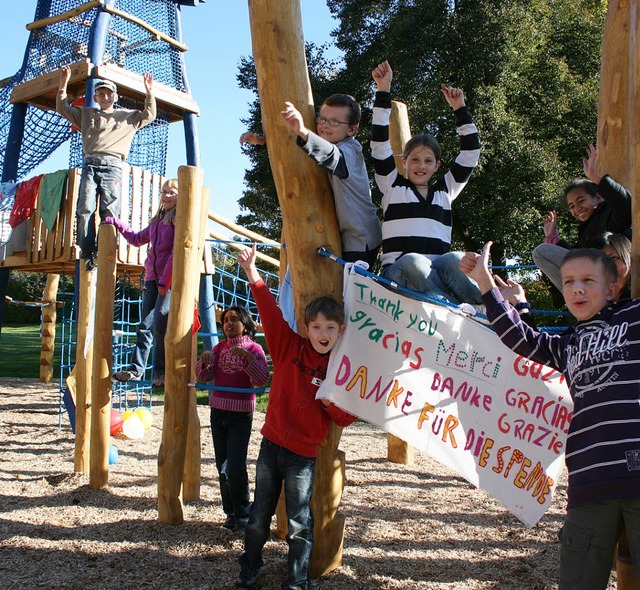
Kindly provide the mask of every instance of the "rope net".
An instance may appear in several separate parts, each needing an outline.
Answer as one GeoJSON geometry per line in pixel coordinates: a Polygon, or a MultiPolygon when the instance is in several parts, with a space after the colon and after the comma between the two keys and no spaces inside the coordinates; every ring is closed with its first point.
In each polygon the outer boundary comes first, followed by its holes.
{"type": "MultiPolygon", "coordinates": [[[[10,103],[11,92],[14,86],[89,57],[88,53],[92,29],[99,10],[95,8],[69,19],[32,31],[27,46],[23,67],[0,90],[0,165],[3,165],[13,107],[10,103]]],[[[165,41],[159,40],[140,25],[118,15],[110,15],[106,43],[102,58],[102,64],[114,64],[141,75],[149,71],[157,81],[181,91],[188,91],[187,82],[184,78],[181,53],[165,41]]],[[[69,167],[79,167],[83,159],[80,133],[72,133],[70,124],[55,112],[41,109],[28,105],[16,181],[24,178],[64,143],[71,138],[69,167]]],[[[136,133],[128,159],[129,163],[160,174],[165,175],[168,135],[168,114],[159,110],[157,120],[136,133]]],[[[178,11],[174,0],[117,0],[113,7],[141,20],[163,33],[179,41],[178,11]]],[[[76,8],[83,3],[79,0],[38,0],[34,21],[55,16],[76,8]]],[[[143,108],[143,103],[121,99],[117,105],[127,108],[143,108]]]]}

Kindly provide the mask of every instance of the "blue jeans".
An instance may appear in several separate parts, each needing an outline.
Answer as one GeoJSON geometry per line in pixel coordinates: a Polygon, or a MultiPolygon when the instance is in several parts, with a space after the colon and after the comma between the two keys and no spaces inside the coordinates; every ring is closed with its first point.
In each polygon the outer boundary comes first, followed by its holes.
{"type": "Polygon", "coordinates": [[[462,253],[450,252],[430,259],[425,255],[414,253],[405,254],[394,263],[384,268],[380,274],[385,278],[411,290],[439,299],[458,304],[464,302],[475,304],[482,304],[480,292],[476,284],[459,269],[459,263],[462,253]]]}
{"type": "Polygon", "coordinates": [[[76,213],[77,231],[77,243],[81,250],[80,257],[84,259],[96,256],[97,250],[95,214],[99,195],[99,208],[100,218],[103,219],[108,216],[119,217],[121,203],[122,179],[122,161],[119,157],[104,155],[87,155],[84,159],[78,196],[76,213]]]}
{"type": "Polygon", "coordinates": [[[144,282],[144,290],[142,300],[142,318],[136,334],[136,344],[129,370],[140,376],[144,375],[151,348],[155,343],[154,374],[164,375],[165,369],[165,350],[164,339],[166,332],[171,296],[170,290],[164,295],[158,293],[158,280],[144,282]]]}
{"type": "Polygon", "coordinates": [[[237,412],[211,408],[210,419],[217,471],[218,471],[224,513],[235,518],[248,518],[250,509],[248,478],[246,460],[248,446],[252,428],[253,412],[237,412]]]}
{"type": "Polygon", "coordinates": [[[313,489],[316,459],[298,455],[263,438],[256,466],[256,480],[254,500],[245,534],[244,552],[239,560],[241,567],[256,571],[263,565],[262,549],[269,537],[271,518],[275,513],[283,481],[288,522],[287,542],[289,546],[288,563],[288,576],[284,588],[306,589],[310,587],[309,574],[309,565],[313,543],[313,518],[310,505],[313,489]]]}
{"type": "Polygon", "coordinates": [[[561,543],[560,564],[560,590],[605,590],[608,584],[615,546],[623,526],[626,530],[631,556],[637,575],[640,564],[640,500],[634,499],[593,503],[579,506],[568,510],[563,527],[558,535],[561,543]]]}

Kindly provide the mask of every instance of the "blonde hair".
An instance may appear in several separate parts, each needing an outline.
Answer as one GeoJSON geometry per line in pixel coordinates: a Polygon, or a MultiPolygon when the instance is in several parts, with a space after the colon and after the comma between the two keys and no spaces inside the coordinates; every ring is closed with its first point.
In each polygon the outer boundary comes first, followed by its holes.
{"type": "MultiPolygon", "coordinates": [[[[162,219],[165,225],[173,221],[175,217],[176,209],[175,207],[168,212],[163,209],[162,203],[160,203],[158,209],[151,219],[149,223],[162,219]]],[[[161,192],[168,189],[173,189],[178,190],[178,179],[174,178],[165,180],[161,188],[161,192]]]]}

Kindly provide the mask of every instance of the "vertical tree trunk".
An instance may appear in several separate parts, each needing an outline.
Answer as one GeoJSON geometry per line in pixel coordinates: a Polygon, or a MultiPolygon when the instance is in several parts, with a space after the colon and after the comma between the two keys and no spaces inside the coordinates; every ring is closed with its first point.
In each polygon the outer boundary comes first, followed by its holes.
{"type": "MultiPolygon", "coordinates": [[[[301,113],[308,128],[315,129],[315,112],[307,69],[302,31],[300,4],[298,0],[249,0],[249,6],[254,60],[256,68],[263,124],[269,152],[269,156],[287,237],[287,260],[290,265],[298,327],[303,325],[301,313],[307,302],[320,295],[331,295],[341,300],[341,269],[327,259],[320,259],[316,253],[318,247],[325,245],[336,253],[341,253],[339,233],[332,194],[326,173],[295,145],[295,136],[281,119],[279,113],[283,110],[285,101],[292,102],[301,113]]],[[[320,449],[316,471],[316,482],[312,507],[314,514],[314,548],[311,566],[312,576],[325,573],[341,564],[343,522],[334,518],[341,496],[343,467],[336,467],[336,451],[342,429],[332,425],[328,439],[336,443],[320,449]]]]}
{"type": "Polygon", "coordinates": [[[45,289],[43,295],[43,301],[44,305],[42,311],[41,327],[42,339],[40,361],[40,381],[43,383],[50,383],[53,377],[53,361],[55,346],[56,323],[57,313],[57,294],[60,278],[60,274],[48,274],[45,289]]]}
{"type": "MultiPolygon", "coordinates": [[[[185,502],[197,501],[200,497],[201,473],[201,433],[200,422],[197,409],[196,387],[189,387],[189,415],[183,489],[183,497],[185,502]]],[[[202,260],[204,248],[208,218],[206,214],[210,200],[210,190],[206,186],[202,192],[201,202],[202,208],[200,216],[197,259],[202,260]]],[[[195,367],[197,360],[197,331],[192,331],[191,366],[189,381],[196,382],[195,367]]],[[[215,329],[215,316],[214,318],[214,331],[215,329]]]]}
{"type": "Polygon", "coordinates": [[[76,364],[73,372],[75,380],[75,398],[76,410],[74,468],[75,472],[89,473],[91,421],[91,379],[93,363],[93,343],[91,342],[85,356],[86,341],[89,336],[88,331],[94,306],[91,299],[92,295],[90,282],[91,274],[86,271],[83,264],[78,264],[80,271],[76,274],[80,282],[78,304],[76,346],[76,364]]]}
{"type": "MultiPolygon", "coordinates": [[[[392,101],[392,107],[390,123],[390,141],[394,155],[396,165],[401,174],[404,174],[404,165],[401,155],[405,145],[411,137],[411,133],[407,107],[403,102],[392,101]]],[[[387,460],[398,464],[413,465],[414,461],[414,448],[406,442],[392,434],[387,433],[387,460]]]]}
{"type": "Polygon", "coordinates": [[[194,304],[197,296],[201,258],[198,254],[199,248],[201,216],[206,216],[206,206],[203,202],[203,171],[199,167],[181,166],[178,171],[179,195],[177,204],[173,262],[172,295],[165,342],[166,358],[164,411],[162,438],[158,459],[158,508],[160,521],[169,524],[180,524],[184,521],[181,493],[184,473],[191,398],[188,385],[192,369],[192,329],[194,317],[194,304]]]}
{"type": "MultiPolygon", "coordinates": [[[[640,45],[638,41],[638,30],[640,14],[640,0],[616,0],[610,2],[603,37],[598,122],[598,173],[609,174],[629,189],[635,197],[633,201],[632,226],[637,228],[640,223],[640,208],[637,197],[640,190],[640,174],[636,171],[640,162],[640,114],[640,45]]],[[[623,532],[616,553],[617,586],[619,590],[636,590],[640,589],[630,558],[627,537],[623,532]]],[[[640,241],[635,234],[633,242],[631,264],[632,294],[636,297],[640,296],[640,241]]]]}
{"type": "Polygon", "coordinates": [[[110,440],[110,430],[112,347],[112,337],[114,313],[114,299],[116,275],[116,227],[102,223],[99,227],[98,240],[98,260],[94,334],[93,343],[93,359],[91,385],[92,392],[91,403],[90,489],[100,489],[107,486],[109,473],[108,460],[110,440]]]}

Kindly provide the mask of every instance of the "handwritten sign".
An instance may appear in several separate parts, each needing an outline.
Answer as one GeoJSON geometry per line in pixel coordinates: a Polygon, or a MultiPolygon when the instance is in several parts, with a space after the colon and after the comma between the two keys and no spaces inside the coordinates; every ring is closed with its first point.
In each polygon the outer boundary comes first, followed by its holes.
{"type": "Polygon", "coordinates": [[[332,353],[327,376],[317,396],[330,399],[343,409],[382,428],[427,453],[500,501],[528,526],[534,526],[549,506],[564,459],[565,440],[572,414],[572,403],[561,373],[518,356],[505,347],[490,328],[448,308],[406,298],[353,271],[346,279],[345,295],[346,331],[332,353]]]}

